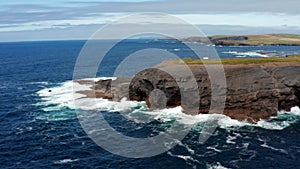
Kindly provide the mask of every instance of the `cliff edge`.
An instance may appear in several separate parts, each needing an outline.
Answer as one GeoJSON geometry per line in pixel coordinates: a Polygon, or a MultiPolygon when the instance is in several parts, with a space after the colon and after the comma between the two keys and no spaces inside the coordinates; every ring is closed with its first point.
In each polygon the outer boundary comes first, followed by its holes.
{"type": "MultiPolygon", "coordinates": [[[[223,113],[235,119],[242,120],[246,120],[254,123],[260,119],[265,119],[277,115],[277,111],[284,110],[288,111],[295,106],[300,106],[300,62],[286,62],[278,63],[272,63],[223,65],[226,78],[226,99],[225,108],[223,113]]],[[[99,97],[108,99],[118,101],[124,97],[137,101],[145,101],[150,108],[158,108],[182,106],[184,110],[187,105],[182,104],[199,104],[199,110],[189,110],[184,112],[188,114],[209,113],[209,109],[211,104],[211,84],[205,65],[197,64],[188,65],[193,75],[180,74],[182,68],[184,70],[184,65],[173,62],[164,62],[152,68],[147,69],[140,72],[133,77],[129,78],[119,78],[116,80],[101,80],[96,82],[93,88],[95,95],[88,92],[81,92],[90,97],[99,97]],[[189,83],[194,77],[198,85],[197,93],[190,93],[186,103],[181,102],[181,90],[179,83],[189,83]],[[172,76],[166,72],[160,69],[166,69],[179,71],[176,76],[172,76]],[[199,95],[200,99],[199,103],[195,103],[194,95],[199,95]],[[155,97],[151,97],[154,93],[155,97]]],[[[209,66],[217,66],[215,65],[206,65],[209,66]]]]}

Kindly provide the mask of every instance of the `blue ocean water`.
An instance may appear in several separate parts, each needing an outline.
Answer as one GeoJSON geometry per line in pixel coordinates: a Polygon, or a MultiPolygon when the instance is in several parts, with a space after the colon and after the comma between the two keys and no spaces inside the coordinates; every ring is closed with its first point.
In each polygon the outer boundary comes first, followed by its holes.
{"type": "MultiPolygon", "coordinates": [[[[198,139],[201,129],[201,123],[195,126],[179,144],[167,152],[153,157],[138,159],[127,158],[112,154],[94,143],[83,130],[76,116],[75,110],[70,106],[71,94],[71,83],[75,62],[85,41],[52,41],[50,42],[24,42],[0,43],[0,150],[0,168],[144,168],[286,168],[298,168],[300,164],[300,114],[299,109],[295,109],[291,112],[282,113],[277,117],[266,121],[262,121],[256,125],[249,125],[237,122],[227,117],[220,117],[219,125],[213,135],[203,144],[199,143],[198,139]],[[52,94],[46,93],[49,89],[53,90],[52,94]]],[[[129,54],[135,51],[146,48],[159,48],[174,52],[180,57],[195,57],[191,51],[186,50],[181,43],[171,41],[132,40],[123,42],[107,55],[97,74],[98,77],[111,77],[118,63],[129,54]]],[[[126,118],[122,118],[118,112],[107,111],[104,109],[100,112],[110,121],[117,130],[129,136],[136,137],[146,137],[161,130],[173,120],[179,120],[174,116],[163,116],[159,115],[162,121],[154,121],[147,124],[139,124],[126,118]]],[[[231,57],[265,57],[264,53],[270,53],[287,54],[300,53],[300,48],[296,46],[261,46],[257,47],[216,47],[220,58],[231,57]]],[[[190,122],[189,118],[179,117],[180,122],[186,125],[190,122]]],[[[103,106],[109,106],[116,103],[110,103],[103,106]]]]}

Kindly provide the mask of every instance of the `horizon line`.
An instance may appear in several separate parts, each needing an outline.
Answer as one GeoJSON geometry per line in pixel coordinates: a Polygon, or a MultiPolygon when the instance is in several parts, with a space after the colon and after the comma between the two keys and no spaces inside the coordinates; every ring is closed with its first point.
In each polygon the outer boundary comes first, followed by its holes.
{"type": "MultiPolygon", "coordinates": [[[[0,41],[0,43],[14,43],[31,42],[50,42],[67,41],[82,41],[99,40],[123,40],[121,39],[90,39],[86,38],[88,39],[42,39],[38,40],[32,39],[34,40],[20,40],[4,41],[0,41]]],[[[256,35],[282,35],[286,34],[293,35],[300,35],[300,34],[294,33],[262,33],[260,34],[217,34],[206,36],[193,36],[183,37],[181,38],[196,37],[204,37],[221,36],[239,36],[256,35]]],[[[153,38],[149,37],[145,38],[141,37],[142,38],[130,38],[130,40],[147,40],[156,39],[160,39],[162,38],[154,37],[153,35],[153,38]]],[[[168,38],[167,36],[166,38],[168,38]]],[[[175,37],[174,39],[176,39],[175,37]]]]}

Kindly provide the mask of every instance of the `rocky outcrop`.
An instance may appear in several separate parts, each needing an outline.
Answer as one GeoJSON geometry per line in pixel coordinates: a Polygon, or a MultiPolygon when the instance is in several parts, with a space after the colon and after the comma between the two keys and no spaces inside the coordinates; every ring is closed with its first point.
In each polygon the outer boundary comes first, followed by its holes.
{"type": "MultiPolygon", "coordinates": [[[[267,63],[263,64],[233,65],[224,65],[224,69],[227,83],[225,107],[223,113],[233,118],[240,120],[247,120],[251,122],[277,115],[277,111],[284,110],[289,111],[291,107],[300,106],[300,63],[267,63]]],[[[180,73],[183,65],[166,62],[153,68],[147,69],[137,74],[132,78],[120,78],[116,80],[104,80],[96,82],[94,89],[97,97],[101,97],[117,101],[124,97],[138,101],[145,101],[150,108],[155,108],[173,107],[181,105],[187,114],[210,113],[209,109],[211,105],[211,86],[210,79],[205,67],[202,65],[190,65],[189,67],[193,74],[193,76],[180,73]],[[197,83],[197,90],[191,89],[194,88],[188,85],[182,88],[182,84],[187,84],[194,78],[197,83]],[[176,75],[171,75],[166,72],[161,70],[161,68],[178,71],[176,75]],[[189,105],[194,105],[199,104],[199,110],[188,109],[189,105]],[[195,104],[195,102],[197,95],[201,97],[195,104]],[[181,102],[184,96],[185,103],[181,102]],[[184,90],[185,95],[182,94],[184,90]]]]}
{"type": "Polygon", "coordinates": [[[211,37],[209,38],[212,43],[216,45],[227,46],[240,46],[244,45],[244,44],[240,42],[241,43],[237,43],[234,41],[245,41],[249,39],[247,36],[227,36],[229,37],[213,38],[211,37]]]}

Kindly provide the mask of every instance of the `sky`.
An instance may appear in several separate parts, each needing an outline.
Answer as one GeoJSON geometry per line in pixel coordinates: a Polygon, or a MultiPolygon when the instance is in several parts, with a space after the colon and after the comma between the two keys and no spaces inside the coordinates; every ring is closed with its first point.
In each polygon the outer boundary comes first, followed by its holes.
{"type": "Polygon", "coordinates": [[[300,0],[199,0],[9,0],[0,0],[0,41],[23,41],[46,40],[64,40],[87,39],[96,31],[102,27],[128,15],[132,14],[148,12],[159,12],[172,15],[198,27],[207,35],[232,34],[253,34],[276,33],[293,33],[300,34],[300,14],[299,10],[300,4],[300,0]]]}

